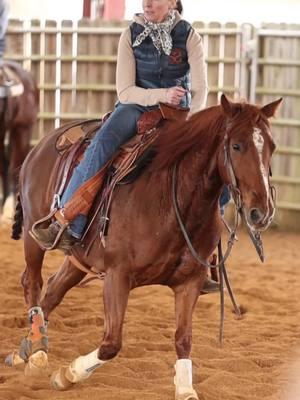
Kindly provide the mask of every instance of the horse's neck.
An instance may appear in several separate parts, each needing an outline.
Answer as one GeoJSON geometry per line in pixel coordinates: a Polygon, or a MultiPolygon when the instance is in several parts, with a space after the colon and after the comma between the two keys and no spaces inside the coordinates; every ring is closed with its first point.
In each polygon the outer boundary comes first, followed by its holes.
{"type": "Polygon", "coordinates": [[[201,160],[201,152],[195,152],[189,156],[185,157],[180,164],[178,172],[178,195],[183,208],[190,211],[188,213],[194,216],[202,212],[203,207],[208,206],[212,210],[218,208],[218,199],[220,195],[223,184],[223,180],[220,174],[220,159],[219,154],[222,153],[222,147],[220,143],[217,148],[210,157],[207,163],[203,166],[203,160],[201,160]]]}

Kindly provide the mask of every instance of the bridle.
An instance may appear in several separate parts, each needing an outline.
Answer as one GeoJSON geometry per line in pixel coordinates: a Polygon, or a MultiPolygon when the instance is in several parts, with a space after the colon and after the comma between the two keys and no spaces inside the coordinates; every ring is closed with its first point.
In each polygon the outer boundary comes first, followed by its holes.
{"type": "MultiPolygon", "coordinates": [[[[229,140],[227,132],[224,138],[224,164],[227,168],[229,173],[230,180],[229,189],[233,199],[237,212],[242,218],[246,225],[248,234],[254,245],[256,250],[259,257],[262,262],[264,261],[264,254],[262,241],[260,235],[260,231],[254,229],[249,223],[240,191],[238,185],[231,159],[229,149],[229,140]]],[[[268,217],[269,222],[272,221],[275,213],[276,199],[276,190],[274,186],[270,182],[270,175],[272,177],[271,168],[269,165],[268,187],[270,194],[270,198],[273,209],[272,215],[268,217]]]]}
{"type": "MultiPolygon", "coordinates": [[[[207,262],[198,254],[192,244],[182,219],[178,205],[177,194],[177,186],[178,164],[174,165],[172,177],[172,196],[174,209],[179,225],[188,247],[191,253],[197,262],[202,265],[209,268],[219,268],[227,259],[230,254],[232,248],[236,237],[236,231],[239,224],[239,217],[242,217],[246,224],[248,233],[262,262],[264,261],[264,255],[262,242],[260,236],[260,231],[254,230],[248,221],[240,190],[237,181],[229,151],[229,141],[227,131],[224,137],[223,153],[224,151],[224,165],[227,169],[229,174],[230,182],[228,186],[235,205],[235,221],[234,228],[231,230],[225,222],[225,225],[229,231],[229,238],[227,244],[227,248],[224,255],[218,264],[214,265],[207,262]]],[[[276,196],[276,191],[274,186],[270,184],[270,180],[268,177],[268,184],[270,193],[270,197],[273,208],[273,212],[269,219],[272,220],[275,212],[276,196]]],[[[269,169],[269,174],[271,177],[271,169],[269,169]]]]}

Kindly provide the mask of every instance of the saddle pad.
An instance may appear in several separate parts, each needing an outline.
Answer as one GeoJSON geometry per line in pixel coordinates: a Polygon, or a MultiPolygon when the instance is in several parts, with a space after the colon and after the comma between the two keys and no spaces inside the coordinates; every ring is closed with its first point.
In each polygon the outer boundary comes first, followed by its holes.
{"type": "Polygon", "coordinates": [[[80,140],[82,140],[85,138],[91,138],[97,129],[98,130],[102,123],[102,120],[90,120],[80,121],[70,124],[69,124],[62,129],[61,133],[58,137],[55,145],[57,151],[61,154],[63,153],[80,140]]]}

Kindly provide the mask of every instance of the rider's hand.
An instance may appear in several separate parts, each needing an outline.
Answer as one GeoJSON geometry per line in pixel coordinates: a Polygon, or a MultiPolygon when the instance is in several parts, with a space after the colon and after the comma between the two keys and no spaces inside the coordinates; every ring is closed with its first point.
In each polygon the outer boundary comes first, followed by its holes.
{"type": "Polygon", "coordinates": [[[177,87],[172,87],[167,89],[166,100],[167,103],[174,105],[179,105],[181,100],[185,95],[187,91],[183,87],[179,86],[175,86],[177,87]]]}

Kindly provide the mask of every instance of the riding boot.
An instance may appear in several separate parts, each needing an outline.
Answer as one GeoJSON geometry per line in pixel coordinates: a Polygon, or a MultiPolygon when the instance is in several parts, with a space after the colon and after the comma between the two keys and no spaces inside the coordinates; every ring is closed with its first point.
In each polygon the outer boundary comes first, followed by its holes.
{"type": "MultiPolygon", "coordinates": [[[[216,269],[212,268],[210,271],[211,275],[211,277],[207,276],[202,289],[201,294],[206,294],[219,292],[220,290],[220,285],[218,281],[218,274],[216,269]]],[[[216,254],[212,254],[209,260],[209,264],[216,265],[217,263],[217,256],[216,254]]]]}
{"type": "Polygon", "coordinates": [[[85,226],[86,218],[97,194],[102,187],[106,172],[106,167],[104,167],[93,177],[80,186],[69,201],[59,210],[54,215],[56,221],[50,224],[48,228],[35,228],[34,231],[31,231],[31,235],[36,241],[42,249],[47,250],[59,249],[65,252],[68,252],[74,244],[80,241],[85,226]],[[81,221],[77,222],[79,218],[81,221]]]}
{"type": "Polygon", "coordinates": [[[30,234],[42,249],[45,250],[59,249],[67,253],[73,245],[79,241],[79,239],[73,236],[69,228],[69,223],[64,217],[61,211],[63,210],[58,210],[55,214],[56,220],[50,224],[47,228],[35,228],[34,231],[30,231],[30,234]]]}
{"type": "Polygon", "coordinates": [[[207,277],[204,283],[202,290],[201,289],[201,294],[206,294],[219,292],[220,291],[220,287],[219,283],[212,279],[208,277],[207,277]]]}

